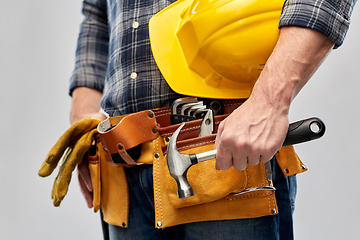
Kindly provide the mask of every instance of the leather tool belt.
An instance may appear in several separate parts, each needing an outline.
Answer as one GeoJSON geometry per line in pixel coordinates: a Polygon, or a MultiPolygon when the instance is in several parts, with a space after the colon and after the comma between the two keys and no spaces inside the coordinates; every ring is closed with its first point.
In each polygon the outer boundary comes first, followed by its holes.
{"type": "MultiPolygon", "coordinates": [[[[216,171],[215,166],[215,159],[202,162],[191,167],[187,173],[188,180],[194,190],[195,195],[189,198],[179,199],[176,192],[176,182],[169,174],[166,162],[166,145],[174,131],[178,128],[180,124],[171,125],[170,120],[171,108],[154,109],[117,117],[111,117],[99,124],[98,129],[99,133],[96,137],[97,147],[97,154],[92,156],[89,164],[94,190],[94,211],[97,212],[101,204],[105,222],[111,224],[124,227],[128,227],[129,198],[127,181],[124,168],[144,164],[153,164],[153,172],[156,227],[163,228],[185,223],[214,220],[250,218],[276,214],[278,212],[274,190],[254,191],[240,195],[236,194],[246,189],[260,187],[269,185],[266,175],[265,166],[261,163],[255,166],[248,166],[246,170],[241,171],[231,168],[225,171],[216,171]]],[[[187,154],[204,152],[213,149],[218,124],[235,109],[242,104],[245,100],[222,101],[225,113],[214,117],[215,123],[214,134],[202,137],[198,137],[200,130],[201,119],[188,122],[179,135],[177,144],[179,152],[187,154]]],[[[296,174],[307,170],[296,154],[292,146],[282,147],[276,155],[278,164],[283,170],[285,176],[296,174]]]]}

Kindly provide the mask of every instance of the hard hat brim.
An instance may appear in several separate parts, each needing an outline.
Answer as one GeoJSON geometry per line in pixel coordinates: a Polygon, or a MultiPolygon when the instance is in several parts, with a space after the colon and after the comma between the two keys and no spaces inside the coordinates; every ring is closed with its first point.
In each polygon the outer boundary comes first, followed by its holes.
{"type": "Polygon", "coordinates": [[[154,58],[160,70],[170,87],[177,93],[187,95],[207,98],[230,99],[248,98],[250,95],[252,87],[249,83],[240,83],[225,79],[220,82],[221,86],[216,86],[216,84],[206,83],[203,77],[202,77],[188,67],[182,52],[180,44],[176,37],[176,33],[180,22],[180,13],[191,4],[193,0],[179,0],[152,17],[149,23],[149,30],[151,46],[154,58]]]}

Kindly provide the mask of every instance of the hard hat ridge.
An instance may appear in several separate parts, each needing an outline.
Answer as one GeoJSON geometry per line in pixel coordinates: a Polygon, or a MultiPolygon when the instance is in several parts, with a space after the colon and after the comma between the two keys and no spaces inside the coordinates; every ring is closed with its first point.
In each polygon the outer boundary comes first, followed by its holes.
{"type": "Polygon", "coordinates": [[[183,0],[176,2],[154,16],[150,21],[150,40],[154,56],[161,72],[172,89],[181,94],[212,98],[248,98],[253,86],[272,51],[277,41],[279,32],[278,23],[283,2],[276,0],[183,0]]]}

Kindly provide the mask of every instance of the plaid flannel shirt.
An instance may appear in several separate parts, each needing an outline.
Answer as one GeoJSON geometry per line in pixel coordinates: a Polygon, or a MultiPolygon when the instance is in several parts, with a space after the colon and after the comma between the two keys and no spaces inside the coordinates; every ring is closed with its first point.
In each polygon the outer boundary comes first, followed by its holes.
{"type": "MultiPolygon", "coordinates": [[[[89,87],[103,92],[102,107],[110,116],[114,116],[136,112],[148,109],[170,106],[173,101],[180,96],[171,90],[159,71],[151,53],[148,29],[149,18],[176,0],[83,0],[83,12],[85,19],[81,25],[76,54],[76,65],[70,81],[70,96],[76,87],[89,87]]],[[[285,0],[280,20],[279,27],[290,25],[305,27],[317,30],[334,41],[337,47],[342,44],[350,23],[350,16],[356,0],[285,0]]]]}

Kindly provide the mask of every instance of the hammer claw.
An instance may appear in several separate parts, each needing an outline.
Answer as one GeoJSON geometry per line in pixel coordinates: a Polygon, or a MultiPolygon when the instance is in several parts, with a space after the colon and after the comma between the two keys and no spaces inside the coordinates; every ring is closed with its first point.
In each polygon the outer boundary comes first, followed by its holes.
{"type": "Polygon", "coordinates": [[[176,144],[177,138],[182,128],[184,127],[185,123],[183,123],[174,133],[170,139],[167,149],[173,149],[168,151],[166,157],[168,167],[170,175],[174,178],[177,184],[177,193],[179,198],[185,198],[194,195],[193,190],[187,179],[187,172],[190,166],[194,164],[191,160],[190,155],[187,155],[179,153],[176,144]]]}

